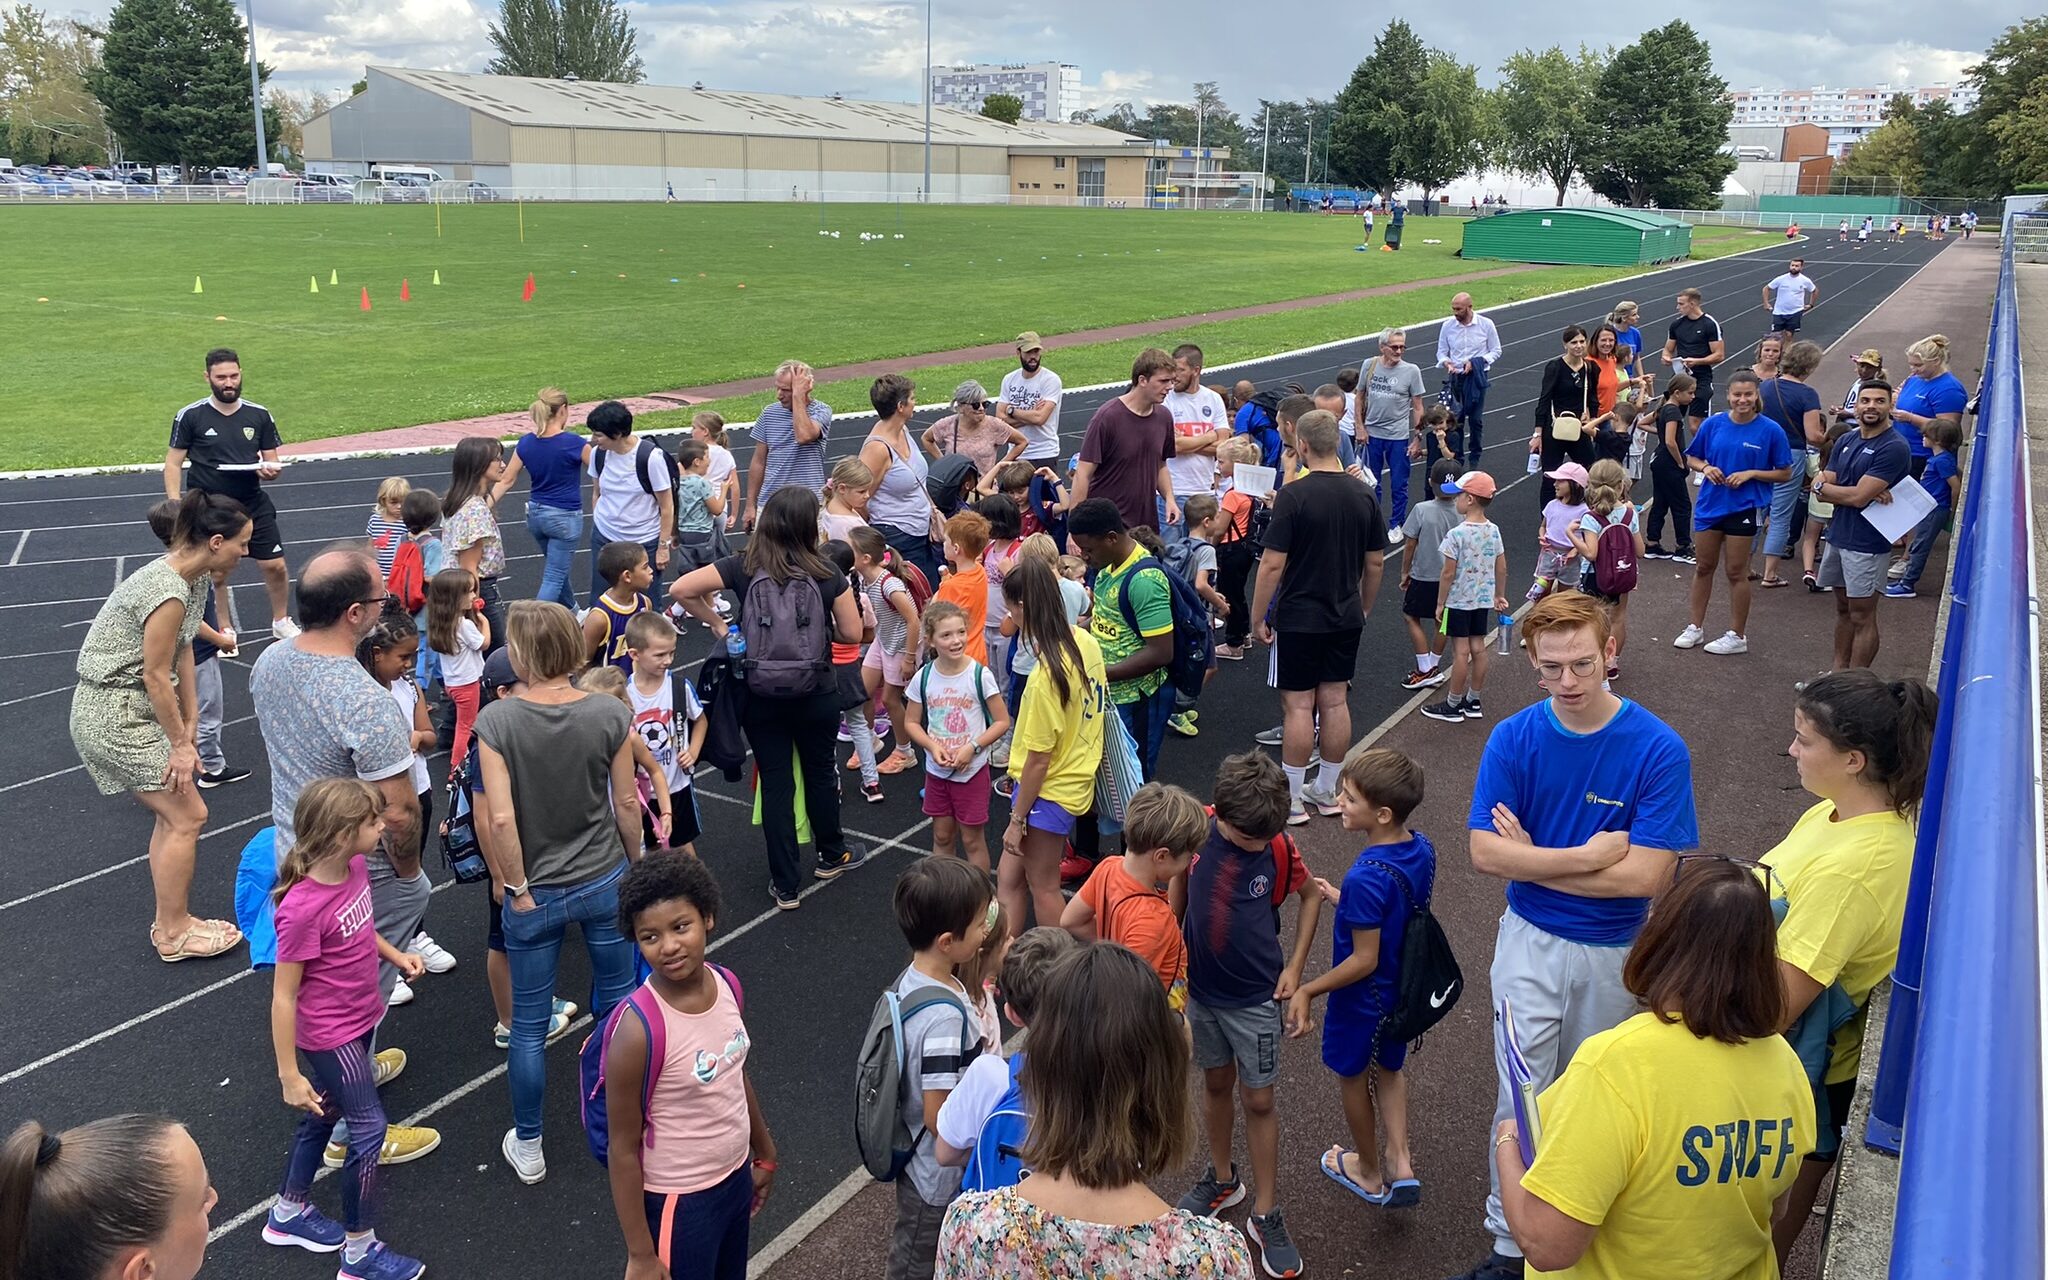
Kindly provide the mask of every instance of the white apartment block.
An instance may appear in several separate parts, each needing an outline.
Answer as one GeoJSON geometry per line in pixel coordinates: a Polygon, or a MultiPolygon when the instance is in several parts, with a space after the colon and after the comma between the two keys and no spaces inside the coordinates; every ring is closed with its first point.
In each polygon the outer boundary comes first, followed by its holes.
{"type": "Polygon", "coordinates": [[[1812,124],[1829,129],[1829,150],[1839,157],[1883,123],[1883,111],[1892,98],[1902,92],[1911,96],[1917,106],[1945,99],[1957,113],[1970,111],[1975,105],[1975,92],[1966,85],[1933,84],[1905,89],[1883,84],[1869,87],[1778,89],[1755,88],[1733,91],[1729,96],[1735,110],[1730,126],[1762,126],[1812,124]]]}
{"type": "Polygon", "coordinates": [[[1079,106],[1080,72],[1076,65],[1051,62],[1027,64],[996,64],[988,63],[932,68],[931,94],[934,105],[979,113],[985,97],[997,93],[1014,95],[1024,102],[1022,119],[1064,123],[1079,106]]]}

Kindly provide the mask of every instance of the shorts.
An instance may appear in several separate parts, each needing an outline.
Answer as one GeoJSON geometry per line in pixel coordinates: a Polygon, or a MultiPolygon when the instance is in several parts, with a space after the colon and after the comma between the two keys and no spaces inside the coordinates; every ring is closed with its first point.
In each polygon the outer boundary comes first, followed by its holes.
{"type": "Polygon", "coordinates": [[[1362,627],[1333,632],[1283,632],[1276,637],[1276,687],[1283,691],[1311,691],[1324,684],[1348,683],[1355,673],[1362,627]]]}
{"type": "Polygon", "coordinates": [[[1322,1055],[1325,1066],[1339,1077],[1357,1077],[1374,1065],[1385,1071],[1399,1071],[1404,1067],[1408,1047],[1406,1042],[1380,1043],[1375,1051],[1375,1040],[1379,1033],[1381,1020],[1376,1014],[1350,1015],[1340,1011],[1326,1010],[1323,1030],[1322,1055]]]}
{"type": "Polygon", "coordinates": [[[988,821],[991,790],[990,767],[985,763],[973,776],[964,781],[947,780],[927,773],[923,791],[922,813],[933,818],[950,818],[962,826],[981,827],[988,821]]]}
{"type": "Polygon", "coordinates": [[[1282,1012],[1278,1002],[1268,1001],[1246,1008],[1219,1008],[1203,1005],[1190,995],[1185,1010],[1191,1028],[1195,1065],[1204,1071],[1235,1065],[1241,1086],[1254,1089],[1272,1086],[1278,1075],[1278,1045],[1282,1029],[1282,1012]]]}
{"type": "Polygon", "coordinates": [[[1694,529],[1695,536],[1701,533],[1718,533],[1726,537],[1754,538],[1758,530],[1758,512],[1755,508],[1710,519],[1695,518],[1694,529]]]}
{"type": "Polygon", "coordinates": [[[1077,816],[1055,802],[1042,798],[1033,803],[1026,816],[1026,828],[1064,837],[1073,835],[1077,824],[1077,816]]]}
{"type": "Polygon", "coordinates": [[[1404,616],[1424,620],[1434,620],[1437,615],[1437,601],[1440,582],[1411,578],[1403,595],[1402,612],[1404,616]]]}
{"type": "Polygon", "coordinates": [[[693,843],[701,834],[701,826],[693,787],[687,785],[671,792],[671,826],[668,840],[665,845],[656,839],[653,827],[653,816],[643,809],[643,833],[647,847],[675,849],[693,843]]]}
{"type": "Polygon", "coordinates": [[[1446,609],[1446,622],[1444,634],[1451,638],[1472,638],[1485,636],[1493,625],[1495,618],[1492,609],[1446,609]]]}
{"type": "Polygon", "coordinates": [[[267,494],[259,490],[255,498],[243,504],[253,523],[247,556],[250,560],[267,561],[283,559],[285,554],[274,505],[267,494]]]}
{"type": "Polygon", "coordinates": [[[1824,589],[1843,589],[1849,598],[1862,599],[1876,596],[1885,584],[1890,556],[1888,551],[1866,552],[1841,549],[1831,542],[1824,546],[1821,560],[1817,570],[1817,582],[1824,589]]]}
{"type": "Polygon", "coordinates": [[[1772,314],[1772,332],[1796,333],[1799,331],[1803,316],[1802,312],[1785,315],[1772,314]]]}
{"type": "Polygon", "coordinates": [[[900,688],[905,686],[909,677],[912,654],[910,650],[893,655],[886,653],[879,639],[870,645],[863,664],[866,668],[876,670],[881,673],[882,683],[888,686],[900,688]]]}
{"type": "Polygon", "coordinates": [[[863,660],[857,660],[846,662],[834,661],[834,677],[839,696],[839,706],[842,711],[851,711],[864,707],[870,700],[863,677],[863,660]]]}

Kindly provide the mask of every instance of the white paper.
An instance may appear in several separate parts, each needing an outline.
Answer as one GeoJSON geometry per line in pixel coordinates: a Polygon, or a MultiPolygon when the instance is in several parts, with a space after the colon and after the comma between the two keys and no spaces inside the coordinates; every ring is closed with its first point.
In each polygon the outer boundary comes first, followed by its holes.
{"type": "Polygon", "coordinates": [[[237,464],[231,463],[217,465],[214,470],[222,472],[242,472],[253,473],[268,467],[282,468],[288,464],[288,460],[281,459],[275,462],[263,462],[248,464],[237,464]]]}
{"type": "Polygon", "coordinates": [[[1238,463],[1233,466],[1232,481],[1237,490],[1253,498],[1268,497],[1274,495],[1277,476],[1276,468],[1258,465],[1238,463]]]}
{"type": "Polygon", "coordinates": [[[1870,526],[1891,542],[1896,542],[1910,534],[1926,515],[1935,509],[1935,501],[1918,480],[1908,476],[1896,482],[1890,491],[1892,501],[1888,503],[1873,502],[1861,509],[1870,526]]]}

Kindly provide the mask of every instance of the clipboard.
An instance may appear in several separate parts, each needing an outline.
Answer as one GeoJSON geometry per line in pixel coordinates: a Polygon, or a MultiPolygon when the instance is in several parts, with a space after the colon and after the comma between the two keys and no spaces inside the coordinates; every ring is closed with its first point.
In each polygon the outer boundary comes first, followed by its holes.
{"type": "Polygon", "coordinates": [[[1936,502],[1921,483],[1909,475],[1896,482],[1889,491],[1892,500],[1887,503],[1872,502],[1861,509],[1866,522],[1889,542],[1896,542],[1910,534],[1928,514],[1936,509],[1936,502]]]}

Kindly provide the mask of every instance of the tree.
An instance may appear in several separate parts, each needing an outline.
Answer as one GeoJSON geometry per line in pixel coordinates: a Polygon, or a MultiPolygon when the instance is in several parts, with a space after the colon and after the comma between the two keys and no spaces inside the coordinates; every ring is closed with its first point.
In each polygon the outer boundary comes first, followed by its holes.
{"type": "Polygon", "coordinates": [[[104,110],[89,88],[87,79],[99,66],[99,41],[91,29],[73,21],[55,18],[22,3],[0,15],[0,151],[26,163],[84,163],[108,160],[118,145],[107,128],[104,110]]]}
{"type": "Polygon", "coordinates": [[[1555,46],[1541,52],[1519,51],[1502,64],[1502,82],[1494,94],[1493,114],[1497,124],[1494,153],[1501,167],[1530,178],[1546,180],[1555,188],[1557,203],[1562,204],[1573,179],[1582,171],[1593,130],[1592,114],[1605,57],[1582,46],[1576,58],[1555,46]]]}
{"type": "Polygon", "coordinates": [[[105,109],[108,121],[131,158],[155,163],[176,162],[188,168],[250,163],[255,151],[245,30],[230,0],[121,0],[108,21],[100,69],[89,77],[91,88],[105,109]]]}
{"type": "Polygon", "coordinates": [[[1016,125],[1023,115],[1024,104],[1021,98],[1013,94],[998,93],[985,96],[979,113],[983,116],[1007,124],[1016,125]]]}
{"type": "Polygon", "coordinates": [[[1340,179],[1381,193],[1393,189],[1400,182],[1403,137],[1421,109],[1421,81],[1428,63],[1428,51],[1405,21],[1397,19],[1390,21],[1367,58],[1359,64],[1336,101],[1336,111],[1327,146],[1329,166],[1340,179]]]}
{"type": "Polygon", "coordinates": [[[330,109],[332,105],[326,95],[316,92],[304,99],[281,88],[272,87],[266,94],[266,134],[276,158],[287,163],[304,162],[303,127],[305,121],[330,109]]]}
{"type": "Polygon", "coordinates": [[[1196,82],[1194,86],[1194,110],[1198,120],[1198,128],[1195,141],[1208,148],[1229,148],[1236,167],[1243,168],[1243,151],[1247,141],[1245,131],[1236,113],[1229,108],[1220,95],[1216,82],[1196,82]]]}
{"type": "Polygon", "coordinates": [[[637,35],[619,0],[502,0],[498,20],[489,25],[487,36],[498,54],[486,67],[491,74],[551,79],[571,78],[610,83],[638,83],[644,80],[644,66],[636,51],[637,35]]]}
{"type": "Polygon", "coordinates": [[[2038,182],[2048,177],[2048,74],[2038,77],[2014,110],[1993,120],[1989,126],[1989,132],[1998,144],[1998,161],[2015,180],[2014,186],[2038,182]]]}
{"type": "Polygon", "coordinates": [[[1484,164],[1486,143],[1492,127],[1489,106],[1477,84],[1475,67],[1460,63],[1448,53],[1432,50],[1418,90],[1418,107],[1404,135],[1400,152],[1402,177],[1421,186],[1425,198],[1484,164]]]}
{"type": "Polygon", "coordinates": [[[351,86],[350,93],[351,97],[360,95],[366,91],[368,86],[367,76],[353,82],[351,86]]]}
{"type": "Polygon", "coordinates": [[[2027,172],[2028,157],[2036,154],[2028,140],[2037,136],[2041,126],[2039,88],[2048,71],[2048,17],[2034,17],[2008,28],[1987,49],[1982,61],[1966,69],[1966,80],[1978,93],[1978,103],[1971,114],[1987,145],[1978,157],[1991,172],[1973,172],[1965,175],[1991,190],[1986,193],[2009,191],[2018,183],[2038,181],[2043,175],[2038,166],[2027,172]]]}
{"type": "Polygon", "coordinates": [[[1719,208],[1723,181],[1735,170],[1735,158],[1721,151],[1733,112],[1725,80],[1713,73],[1710,48],[1687,23],[1676,19],[1617,52],[1602,70],[1593,110],[1593,145],[1583,170],[1590,186],[1599,194],[1619,204],[1700,209],[1719,208]]]}
{"type": "Polygon", "coordinates": [[[1905,113],[1890,113],[1887,120],[1854,146],[1833,168],[1833,176],[1846,179],[1889,179],[1897,182],[1900,195],[1917,196],[1921,194],[1923,177],[1922,142],[1914,111],[1909,104],[1905,113]]]}

